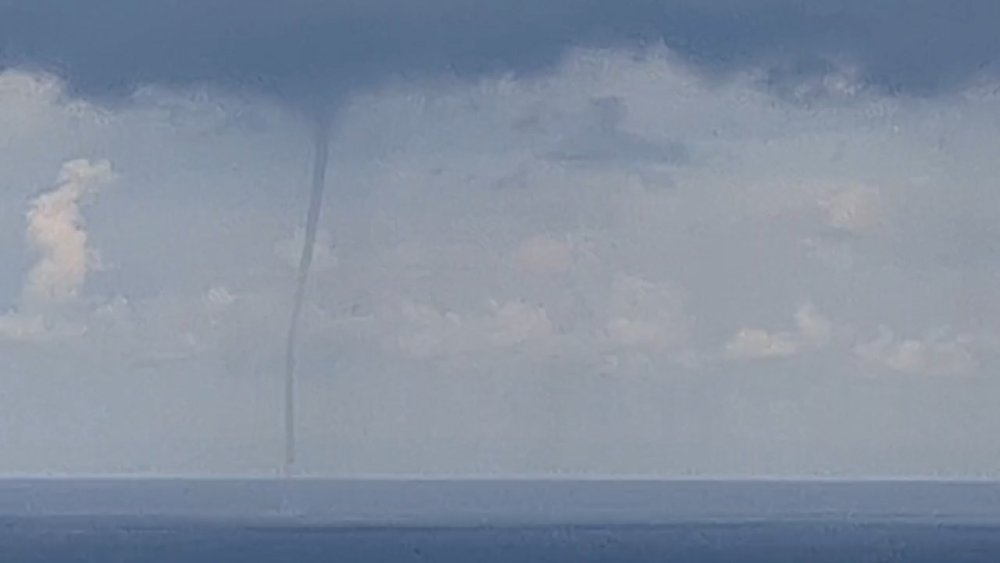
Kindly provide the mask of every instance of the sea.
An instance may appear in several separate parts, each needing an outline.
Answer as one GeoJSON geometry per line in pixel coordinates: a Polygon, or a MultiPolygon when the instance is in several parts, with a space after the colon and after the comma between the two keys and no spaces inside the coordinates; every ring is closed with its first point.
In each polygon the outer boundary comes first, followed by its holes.
{"type": "Polygon", "coordinates": [[[1000,563],[1000,484],[987,482],[841,481],[468,480],[331,480],[297,479],[0,479],[0,563],[111,562],[162,563],[467,562],[596,562],[881,563],[904,562],[947,563],[1000,563]]]}

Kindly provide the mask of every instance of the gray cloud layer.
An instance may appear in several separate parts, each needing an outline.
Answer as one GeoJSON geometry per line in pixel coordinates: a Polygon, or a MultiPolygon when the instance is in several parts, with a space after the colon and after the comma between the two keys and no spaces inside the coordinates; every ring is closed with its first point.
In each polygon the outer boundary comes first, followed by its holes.
{"type": "Polygon", "coordinates": [[[711,72],[755,66],[766,68],[776,88],[845,61],[859,66],[866,81],[886,90],[925,94],[950,89],[980,72],[996,73],[1000,42],[994,23],[1000,20],[1000,5],[990,0],[943,2],[932,0],[839,0],[820,2],[781,0],[506,0],[436,0],[418,3],[395,0],[285,0],[185,0],[175,1],[91,0],[4,0],[0,5],[0,65],[41,67],[67,77],[76,93],[105,98],[126,94],[144,83],[206,83],[267,93],[298,104],[316,102],[374,83],[416,74],[472,76],[499,71],[530,72],[551,67],[568,48],[636,45],[660,42],[711,72]]]}

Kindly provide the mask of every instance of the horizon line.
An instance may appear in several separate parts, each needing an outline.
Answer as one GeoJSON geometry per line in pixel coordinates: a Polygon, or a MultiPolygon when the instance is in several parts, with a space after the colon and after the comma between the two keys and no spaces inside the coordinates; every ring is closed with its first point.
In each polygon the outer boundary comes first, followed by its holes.
{"type": "Polygon", "coordinates": [[[898,483],[975,484],[1000,484],[1000,476],[946,475],[765,475],[716,474],[696,475],[629,474],[417,474],[398,473],[376,474],[313,474],[300,472],[294,475],[255,473],[214,474],[186,473],[0,473],[0,482],[21,481],[201,481],[205,482],[238,481],[309,482],[325,481],[330,482],[466,483],[533,482],[592,483],[700,483],[898,483]]]}

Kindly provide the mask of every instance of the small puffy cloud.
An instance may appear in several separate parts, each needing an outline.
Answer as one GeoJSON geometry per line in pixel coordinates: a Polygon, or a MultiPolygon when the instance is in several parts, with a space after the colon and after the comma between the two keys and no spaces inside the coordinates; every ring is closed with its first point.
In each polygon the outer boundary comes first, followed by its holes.
{"type": "Polygon", "coordinates": [[[26,316],[18,314],[15,312],[10,312],[0,317],[0,340],[22,341],[28,341],[37,340],[45,337],[46,331],[44,321],[41,316],[26,316]]]}
{"type": "Polygon", "coordinates": [[[203,296],[203,300],[212,325],[217,326],[220,324],[233,304],[237,302],[238,298],[225,286],[217,285],[210,288],[203,296]]]}
{"type": "Polygon", "coordinates": [[[522,241],[514,253],[514,260],[519,269],[526,272],[539,275],[551,275],[565,273],[573,266],[573,247],[570,243],[556,239],[547,235],[538,235],[522,241]]]}
{"type": "Polygon", "coordinates": [[[875,188],[865,185],[854,185],[833,190],[819,202],[821,208],[825,211],[828,224],[833,228],[854,234],[862,234],[870,231],[878,225],[882,218],[880,197],[878,192],[875,188]]]}
{"type": "Polygon", "coordinates": [[[92,323],[108,326],[126,326],[132,319],[134,313],[133,308],[133,304],[130,300],[123,296],[118,296],[105,303],[99,305],[93,309],[90,319],[92,323]]]}
{"type": "Polygon", "coordinates": [[[654,282],[640,277],[624,274],[617,274],[612,283],[611,312],[605,327],[605,334],[613,346],[629,349],[663,350],[681,348],[689,342],[691,329],[691,321],[685,310],[684,296],[676,289],[667,284],[654,282]]]}
{"type": "Polygon", "coordinates": [[[0,317],[0,341],[8,341],[24,343],[50,343],[78,337],[87,333],[88,327],[73,320],[54,318],[50,319],[36,314],[31,315],[18,312],[10,312],[0,317]]]}
{"type": "Polygon", "coordinates": [[[797,310],[795,317],[799,342],[806,347],[819,347],[827,345],[831,341],[832,335],[832,325],[829,319],[818,312],[812,303],[806,303],[797,310]]]}
{"type": "Polygon", "coordinates": [[[404,302],[400,310],[402,327],[397,328],[397,341],[399,349],[409,355],[419,358],[451,358],[498,349],[506,349],[543,342],[553,335],[553,326],[545,309],[541,306],[528,304],[522,300],[514,300],[501,303],[491,300],[486,314],[461,314],[422,303],[404,302]]]}
{"type": "Polygon", "coordinates": [[[540,306],[531,305],[522,301],[509,301],[502,304],[491,302],[492,316],[489,320],[491,327],[490,341],[496,346],[503,347],[515,346],[530,341],[539,341],[549,337],[553,334],[553,326],[544,308],[540,306]]]}
{"type": "Polygon", "coordinates": [[[787,358],[796,355],[805,350],[819,348],[828,344],[832,337],[832,324],[827,318],[819,313],[811,303],[801,305],[795,315],[796,331],[787,331],[773,332],[758,328],[743,328],[726,344],[725,349],[727,357],[736,360],[753,360],[787,358]]]}
{"type": "Polygon", "coordinates": [[[388,318],[392,326],[384,332],[390,336],[392,347],[412,357],[428,359],[450,359],[516,349],[526,351],[536,360],[557,355],[567,346],[580,346],[595,353],[632,358],[641,358],[651,354],[662,355],[684,365],[693,362],[691,343],[692,322],[685,310],[683,295],[673,286],[635,276],[620,274],[613,279],[607,299],[584,325],[566,332],[557,330],[556,323],[545,304],[524,299],[489,300],[485,311],[474,309],[457,311],[430,304],[404,301],[394,313],[389,307],[388,318]]]}
{"type": "MultiPolygon", "coordinates": [[[[316,238],[310,272],[316,273],[329,272],[337,266],[338,262],[332,237],[328,230],[319,229],[316,234],[316,238]]],[[[278,257],[290,267],[297,270],[305,241],[305,229],[300,227],[296,230],[292,236],[282,239],[275,244],[275,251],[278,257]]]]}
{"type": "Polygon", "coordinates": [[[214,286],[209,289],[205,296],[205,299],[209,306],[215,309],[219,309],[224,308],[232,304],[237,300],[236,296],[232,294],[228,288],[224,286],[214,286]]]}
{"type": "Polygon", "coordinates": [[[733,359],[760,359],[783,358],[794,356],[800,348],[794,334],[785,332],[772,333],[762,329],[743,328],[726,345],[726,355],[733,359]]]}
{"type": "MultiPolygon", "coordinates": [[[[830,61],[829,66],[825,72],[820,72],[807,77],[797,76],[795,80],[791,81],[791,87],[787,92],[793,100],[804,103],[825,102],[829,103],[844,102],[856,97],[863,93],[867,86],[864,79],[863,70],[860,66],[844,61],[830,61]]],[[[772,80],[783,74],[782,69],[772,70],[772,80]]],[[[779,87],[779,91],[784,89],[779,87]]]]}
{"type": "Polygon", "coordinates": [[[400,350],[409,355],[419,358],[438,357],[465,351],[467,332],[463,331],[463,321],[457,313],[447,311],[425,304],[409,302],[403,302],[400,311],[404,327],[398,334],[397,342],[400,350]]]}
{"type": "Polygon", "coordinates": [[[647,320],[616,317],[609,321],[607,328],[608,335],[615,342],[627,348],[646,346],[657,346],[667,340],[667,333],[661,325],[647,320]]]}
{"type": "MultiPolygon", "coordinates": [[[[816,221],[826,229],[840,233],[859,236],[874,234],[885,221],[887,208],[885,198],[886,188],[855,178],[831,178],[818,175],[814,177],[770,178],[760,181],[752,181],[734,195],[741,206],[737,211],[767,222],[795,222],[805,218],[816,221]]],[[[834,152],[840,149],[830,147],[829,151],[834,152]]]]}
{"type": "Polygon", "coordinates": [[[897,338],[887,327],[880,327],[879,334],[873,341],[855,346],[854,353],[868,363],[896,372],[907,374],[935,376],[949,376],[968,375],[976,369],[978,364],[972,353],[972,338],[962,335],[951,335],[943,330],[920,339],[897,338]]]}

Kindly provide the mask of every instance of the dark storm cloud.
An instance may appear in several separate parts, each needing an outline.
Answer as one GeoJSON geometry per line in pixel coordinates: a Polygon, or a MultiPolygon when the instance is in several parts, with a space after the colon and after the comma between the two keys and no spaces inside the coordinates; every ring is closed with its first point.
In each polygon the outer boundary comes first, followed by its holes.
{"type": "Polygon", "coordinates": [[[777,83],[821,70],[833,60],[844,58],[860,65],[866,80],[882,89],[930,95],[960,83],[981,71],[996,72],[1000,41],[994,25],[1000,20],[1000,3],[990,0],[840,0],[809,2],[786,0],[436,0],[422,2],[391,0],[1,0],[0,5],[0,65],[48,68],[66,77],[75,93],[110,100],[144,83],[186,84],[201,83],[261,92],[299,102],[350,91],[392,77],[434,74],[474,76],[497,71],[534,72],[551,66],[568,47],[634,45],[662,42],[710,72],[761,65],[777,83]]]}

